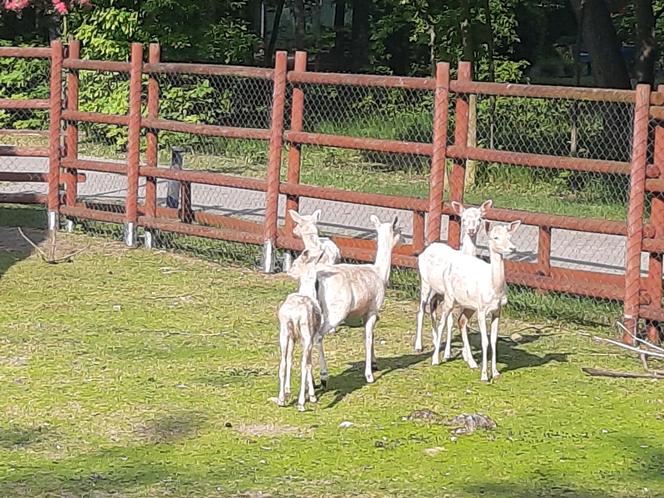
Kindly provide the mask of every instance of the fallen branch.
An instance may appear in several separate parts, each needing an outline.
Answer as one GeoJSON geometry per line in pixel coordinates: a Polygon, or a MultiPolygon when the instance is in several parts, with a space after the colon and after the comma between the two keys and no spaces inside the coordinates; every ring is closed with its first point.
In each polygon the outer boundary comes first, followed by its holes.
{"type": "Polygon", "coordinates": [[[664,353],[664,349],[648,341],[644,340],[640,338],[635,335],[630,331],[620,322],[615,322],[619,327],[636,341],[641,344],[660,352],[664,353]]]}
{"type": "Polygon", "coordinates": [[[660,379],[664,379],[664,374],[656,372],[641,373],[637,372],[625,372],[599,369],[583,367],[582,370],[587,374],[591,376],[598,376],[616,378],[637,378],[660,379]]]}
{"type": "Polygon", "coordinates": [[[56,231],[51,230],[49,234],[50,244],[50,255],[48,255],[36,244],[29,238],[24,233],[20,227],[16,227],[19,233],[38,253],[43,261],[49,264],[56,264],[71,261],[73,257],[89,249],[89,245],[81,249],[77,250],[58,258],[55,256],[56,252],[56,231]]]}

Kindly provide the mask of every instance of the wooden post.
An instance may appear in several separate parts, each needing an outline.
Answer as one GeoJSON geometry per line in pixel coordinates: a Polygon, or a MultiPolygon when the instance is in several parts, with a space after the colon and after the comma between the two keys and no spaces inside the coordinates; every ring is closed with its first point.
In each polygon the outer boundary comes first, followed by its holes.
{"type": "Polygon", "coordinates": [[[276,246],[278,227],[278,213],[281,159],[283,141],[287,64],[287,54],[284,50],[276,53],[274,76],[271,124],[271,135],[269,147],[269,153],[267,177],[266,203],[263,238],[264,242],[262,267],[264,272],[270,273],[274,271],[274,250],[276,246]]]}
{"type": "Polygon", "coordinates": [[[538,247],[538,257],[539,273],[545,276],[549,276],[551,271],[551,264],[550,260],[551,254],[551,227],[539,226],[538,247]]]}
{"type": "Polygon", "coordinates": [[[50,91],[49,152],[48,197],[48,230],[56,230],[58,226],[58,219],[60,196],[59,190],[60,186],[60,160],[61,156],[60,135],[62,104],[62,85],[63,47],[61,41],[57,40],[51,43],[50,91]]]}
{"type": "Polygon", "coordinates": [[[125,223],[125,243],[132,247],[136,245],[136,233],[138,217],[138,197],[140,150],[141,108],[142,75],[143,59],[143,47],[141,43],[132,43],[131,49],[130,70],[129,109],[127,168],[127,189],[125,223]]]}
{"type": "MultiPolygon", "coordinates": [[[[79,74],[77,69],[68,69],[66,80],[66,109],[69,111],[78,111],[79,89],[79,74]]],[[[78,124],[74,121],[70,121],[66,123],[65,142],[65,154],[67,159],[74,160],[78,158],[78,124]]],[[[65,205],[69,207],[75,206],[77,198],[77,179],[78,173],[76,169],[67,169],[64,173],[65,195],[65,205]]],[[[70,39],[68,44],[67,59],[79,59],[81,46],[78,40],[70,39]]],[[[67,220],[67,228],[70,232],[73,228],[73,221],[67,220]]]]}
{"type": "MultiPolygon", "coordinates": [[[[464,94],[458,94],[456,101],[455,139],[454,142],[457,147],[463,149],[467,148],[468,138],[469,96],[464,94]]],[[[450,201],[455,201],[463,203],[465,179],[465,159],[455,159],[450,177],[450,201]]],[[[454,216],[450,218],[448,234],[448,244],[458,250],[460,246],[461,228],[459,216],[454,216]]],[[[472,64],[466,60],[459,63],[457,79],[460,81],[470,81],[472,77],[471,72],[472,64]]]]}
{"type": "Polygon", "coordinates": [[[431,165],[428,213],[426,233],[426,243],[429,244],[440,239],[445,170],[446,166],[447,130],[449,99],[449,63],[438,63],[436,67],[436,85],[434,101],[433,146],[433,153],[431,165]]]}
{"type": "MultiPolygon", "coordinates": [[[[625,327],[636,336],[639,317],[641,282],[640,274],[641,268],[641,255],[643,236],[643,221],[645,198],[645,188],[649,122],[650,87],[646,84],[639,84],[636,89],[636,99],[634,113],[633,136],[630,175],[630,191],[627,224],[624,312],[623,320],[625,327]]],[[[622,337],[625,343],[633,344],[633,338],[626,333],[622,337]]]]}

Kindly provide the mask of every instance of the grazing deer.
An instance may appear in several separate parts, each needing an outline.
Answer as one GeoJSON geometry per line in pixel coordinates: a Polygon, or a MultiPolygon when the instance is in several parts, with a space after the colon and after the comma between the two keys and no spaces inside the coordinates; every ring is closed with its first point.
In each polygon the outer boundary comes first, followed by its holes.
{"type": "Polygon", "coordinates": [[[279,369],[279,389],[278,404],[284,407],[290,394],[290,378],[292,366],[294,343],[297,339],[302,343],[301,382],[297,406],[300,411],[305,411],[305,391],[308,387],[309,401],[316,402],[313,382],[312,361],[312,346],[318,339],[319,329],[322,321],[321,310],[316,297],[316,265],[320,261],[321,255],[315,261],[306,249],[302,255],[307,264],[300,276],[300,283],[298,292],[289,294],[279,308],[278,315],[280,326],[280,341],[281,357],[279,369]]]}
{"type": "MultiPolygon", "coordinates": [[[[438,333],[442,333],[443,322],[438,319],[438,309],[442,301],[443,286],[440,277],[442,273],[448,252],[452,248],[441,242],[435,242],[428,246],[418,258],[418,265],[421,283],[420,306],[417,316],[417,325],[415,345],[415,351],[422,352],[422,331],[425,312],[430,312],[432,318],[434,343],[438,333]]],[[[477,252],[477,236],[482,225],[482,221],[492,206],[492,200],[487,200],[479,207],[466,207],[455,201],[451,203],[454,210],[460,217],[461,221],[462,237],[461,252],[474,257],[477,252]]],[[[465,317],[462,313],[459,319],[463,342],[462,356],[471,368],[477,368],[477,364],[472,356],[468,339],[463,333],[464,328],[461,324],[465,321],[465,317]]],[[[447,320],[447,339],[444,360],[448,360],[451,356],[451,342],[453,322],[453,317],[451,313],[447,320]]]]}
{"type": "Polygon", "coordinates": [[[391,223],[382,223],[374,214],[369,217],[377,232],[377,248],[375,264],[343,264],[317,266],[318,301],[322,310],[323,322],[320,330],[321,334],[319,348],[321,371],[321,381],[324,386],[327,384],[328,374],[322,343],[323,337],[342,323],[353,325],[363,323],[365,328],[365,379],[371,384],[374,380],[372,370],[375,361],[373,332],[383,303],[391,269],[391,260],[393,248],[402,240],[396,216],[391,223]]]}
{"type": "MultiPolygon", "coordinates": [[[[442,275],[444,290],[441,321],[445,323],[455,304],[459,304],[466,321],[461,333],[467,336],[466,326],[473,314],[477,312],[482,344],[482,360],[481,381],[488,381],[487,360],[489,341],[486,323],[487,316],[491,319],[491,331],[490,340],[492,352],[492,378],[500,375],[496,367],[497,354],[496,349],[501,309],[507,302],[507,293],[504,266],[504,255],[514,253],[516,248],[510,238],[522,222],[514,221],[508,225],[492,225],[485,220],[485,229],[488,235],[490,259],[489,263],[454,250],[448,253],[448,260],[442,275]]],[[[442,334],[437,334],[432,364],[439,364],[440,345],[442,334]]]]}

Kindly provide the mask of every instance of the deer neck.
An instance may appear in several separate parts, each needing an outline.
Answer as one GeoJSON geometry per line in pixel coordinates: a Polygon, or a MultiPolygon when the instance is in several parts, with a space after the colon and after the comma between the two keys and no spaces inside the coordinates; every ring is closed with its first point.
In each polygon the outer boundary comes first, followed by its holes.
{"type": "Polygon", "coordinates": [[[308,233],[304,235],[303,234],[302,238],[305,249],[317,249],[320,244],[320,239],[317,233],[308,233]]]}
{"type": "Polygon", "coordinates": [[[461,248],[461,252],[466,255],[475,256],[476,254],[476,237],[472,237],[464,230],[462,239],[461,248]]]}
{"type": "Polygon", "coordinates": [[[315,272],[311,273],[307,273],[301,277],[299,285],[298,295],[299,294],[306,296],[310,298],[314,301],[317,301],[316,286],[316,276],[315,272]]]}
{"type": "Polygon", "coordinates": [[[497,295],[505,295],[505,282],[504,259],[503,255],[490,248],[491,281],[493,291],[497,295]]]}
{"type": "Polygon", "coordinates": [[[391,268],[392,247],[390,246],[389,241],[379,238],[377,242],[377,247],[376,258],[374,266],[383,282],[386,283],[389,279],[391,268]]]}

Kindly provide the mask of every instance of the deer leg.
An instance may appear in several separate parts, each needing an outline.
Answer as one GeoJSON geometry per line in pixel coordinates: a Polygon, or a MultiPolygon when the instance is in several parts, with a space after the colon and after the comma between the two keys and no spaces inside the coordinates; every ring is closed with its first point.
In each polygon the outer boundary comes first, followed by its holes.
{"type": "Polygon", "coordinates": [[[324,353],[323,342],[323,335],[318,335],[316,342],[316,346],[318,350],[319,356],[319,360],[321,381],[321,385],[323,389],[327,388],[329,378],[328,369],[324,353]]]}
{"type": "Polygon", "coordinates": [[[306,393],[308,385],[309,370],[308,365],[308,360],[310,355],[311,345],[311,340],[306,326],[301,326],[301,333],[303,337],[301,365],[301,381],[297,407],[299,411],[305,411],[306,393]]]}
{"type": "Polygon", "coordinates": [[[432,365],[436,365],[440,364],[440,348],[442,337],[442,326],[447,323],[448,317],[451,313],[453,304],[451,305],[445,301],[443,305],[443,310],[440,317],[438,325],[439,331],[436,335],[436,338],[433,356],[432,359],[432,365]]]}
{"type": "Polygon", "coordinates": [[[280,328],[280,351],[281,355],[279,369],[279,393],[277,403],[280,406],[286,406],[286,399],[285,386],[286,382],[285,378],[286,374],[286,363],[288,343],[288,331],[286,325],[282,324],[280,328]]]}
{"type": "Polygon", "coordinates": [[[459,323],[461,329],[463,346],[462,353],[463,351],[463,357],[466,362],[471,369],[477,369],[478,366],[473,357],[468,337],[468,326],[470,319],[473,314],[473,310],[466,309],[462,311],[462,315],[460,316],[459,323]]]}
{"type": "Polygon", "coordinates": [[[431,292],[429,284],[423,281],[421,283],[420,304],[417,315],[417,324],[415,344],[414,348],[417,353],[422,352],[422,331],[424,323],[424,316],[426,308],[431,296],[431,292]]]}
{"type": "Polygon", "coordinates": [[[496,366],[497,356],[497,342],[499,327],[500,311],[496,311],[491,314],[491,341],[492,357],[491,361],[492,373],[492,377],[496,378],[500,376],[496,366]]]}
{"type": "Polygon", "coordinates": [[[478,319],[480,330],[482,346],[482,362],[481,377],[481,381],[488,382],[487,360],[487,356],[489,344],[489,338],[487,333],[486,320],[486,314],[482,312],[478,314],[478,319]]]}
{"type": "Polygon", "coordinates": [[[313,377],[313,371],[312,362],[313,358],[312,354],[314,346],[310,345],[308,354],[307,363],[307,373],[308,387],[309,401],[313,403],[317,403],[317,398],[315,394],[314,382],[313,377]]]}
{"type": "Polygon", "coordinates": [[[368,383],[373,383],[374,379],[372,371],[373,343],[373,330],[377,319],[377,315],[373,314],[368,317],[365,327],[365,377],[368,383]]]}
{"type": "Polygon", "coordinates": [[[287,342],[286,365],[285,395],[285,400],[289,399],[291,392],[291,375],[293,359],[294,342],[292,337],[289,336],[287,342]]]}
{"type": "MultiPolygon", "coordinates": [[[[443,361],[448,361],[451,357],[451,353],[452,331],[454,318],[453,313],[449,313],[446,321],[447,335],[445,348],[443,357],[443,361]]],[[[442,333],[442,329],[440,332],[442,333]]]]}

